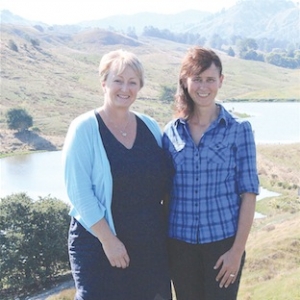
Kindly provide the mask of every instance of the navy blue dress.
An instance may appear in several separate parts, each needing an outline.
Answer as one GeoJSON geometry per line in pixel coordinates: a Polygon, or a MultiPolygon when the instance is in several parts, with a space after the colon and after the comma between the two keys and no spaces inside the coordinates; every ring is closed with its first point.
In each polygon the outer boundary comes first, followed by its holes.
{"type": "MultiPolygon", "coordinates": [[[[158,146],[155,138],[143,121],[136,116],[137,124],[137,132],[136,139],[132,148],[128,149],[116,139],[107,127],[98,114],[99,127],[106,152],[110,163],[113,181],[112,213],[117,235],[124,244],[130,257],[130,266],[125,269],[111,267],[99,241],[87,232],[80,234],[86,237],[86,242],[81,241],[81,248],[87,247],[90,254],[93,250],[93,260],[81,267],[81,271],[86,270],[84,275],[78,275],[78,283],[82,280],[82,286],[89,283],[84,282],[88,276],[93,285],[93,293],[87,292],[78,293],[78,299],[109,300],[154,300],[171,299],[170,276],[169,277],[166,243],[166,224],[161,200],[169,188],[171,171],[163,150],[158,146]]],[[[73,220],[77,224],[73,225],[73,231],[78,233],[78,228],[82,229],[79,223],[73,220]]]]}

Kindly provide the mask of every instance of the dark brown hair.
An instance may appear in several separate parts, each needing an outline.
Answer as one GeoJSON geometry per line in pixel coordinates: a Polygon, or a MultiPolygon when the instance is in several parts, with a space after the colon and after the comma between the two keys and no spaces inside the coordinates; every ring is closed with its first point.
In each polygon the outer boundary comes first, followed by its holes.
{"type": "Polygon", "coordinates": [[[175,100],[176,114],[178,117],[187,118],[193,113],[194,109],[194,103],[191,98],[187,90],[184,86],[187,80],[187,78],[197,74],[200,74],[209,68],[213,63],[219,70],[220,77],[222,74],[222,63],[219,57],[213,50],[202,47],[196,46],[189,49],[188,50],[182,61],[181,67],[179,75],[177,87],[177,91],[175,95],[175,100]]]}

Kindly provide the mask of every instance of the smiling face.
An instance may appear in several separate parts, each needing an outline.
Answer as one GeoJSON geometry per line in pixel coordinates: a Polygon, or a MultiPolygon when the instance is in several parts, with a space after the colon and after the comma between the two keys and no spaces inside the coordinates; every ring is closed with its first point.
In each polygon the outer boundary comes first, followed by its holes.
{"type": "Polygon", "coordinates": [[[199,74],[194,74],[187,77],[184,86],[189,94],[195,105],[200,107],[203,106],[207,106],[214,105],[215,101],[219,88],[221,88],[223,80],[223,75],[220,75],[220,69],[212,62],[211,66],[199,74]]]}
{"type": "Polygon", "coordinates": [[[141,87],[140,79],[134,70],[130,67],[126,66],[122,72],[119,74],[117,68],[112,68],[108,74],[106,80],[102,82],[102,86],[104,93],[106,104],[107,104],[113,107],[125,108],[129,108],[132,103],[136,100],[138,93],[141,87]]]}
{"type": "Polygon", "coordinates": [[[175,103],[178,117],[187,118],[194,114],[195,110],[203,106],[214,105],[215,103],[215,98],[218,92],[218,90],[222,85],[223,80],[222,69],[223,71],[222,63],[219,56],[212,50],[204,47],[196,46],[189,49],[183,59],[181,66],[175,99],[175,103]]]}

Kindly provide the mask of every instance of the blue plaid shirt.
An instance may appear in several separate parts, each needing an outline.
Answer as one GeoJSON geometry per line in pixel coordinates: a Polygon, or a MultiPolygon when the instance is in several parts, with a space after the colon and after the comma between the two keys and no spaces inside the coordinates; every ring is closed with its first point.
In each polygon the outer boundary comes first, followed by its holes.
{"type": "Polygon", "coordinates": [[[169,217],[169,237],[195,244],[202,244],[221,240],[236,235],[241,200],[240,195],[246,192],[258,194],[259,183],[256,165],[256,151],[253,133],[249,122],[236,120],[220,104],[220,112],[218,117],[205,132],[200,141],[199,145],[195,145],[190,133],[188,123],[182,119],[173,120],[166,126],[163,137],[163,146],[172,156],[175,168],[174,183],[170,202],[169,217]]]}

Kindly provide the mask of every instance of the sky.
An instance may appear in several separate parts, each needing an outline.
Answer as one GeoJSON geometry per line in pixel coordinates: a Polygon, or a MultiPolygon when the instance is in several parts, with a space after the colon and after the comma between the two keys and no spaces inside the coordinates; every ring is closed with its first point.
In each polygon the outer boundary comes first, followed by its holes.
{"type": "Polygon", "coordinates": [[[217,12],[224,8],[226,9],[233,6],[238,0],[148,0],[84,0],[80,1],[72,0],[0,0],[0,10],[7,9],[12,13],[20,16],[26,19],[34,21],[40,21],[50,25],[61,25],[78,23],[82,21],[102,19],[109,16],[126,14],[129,15],[144,12],[151,12],[167,14],[172,14],[191,9],[212,12],[217,12]]]}

